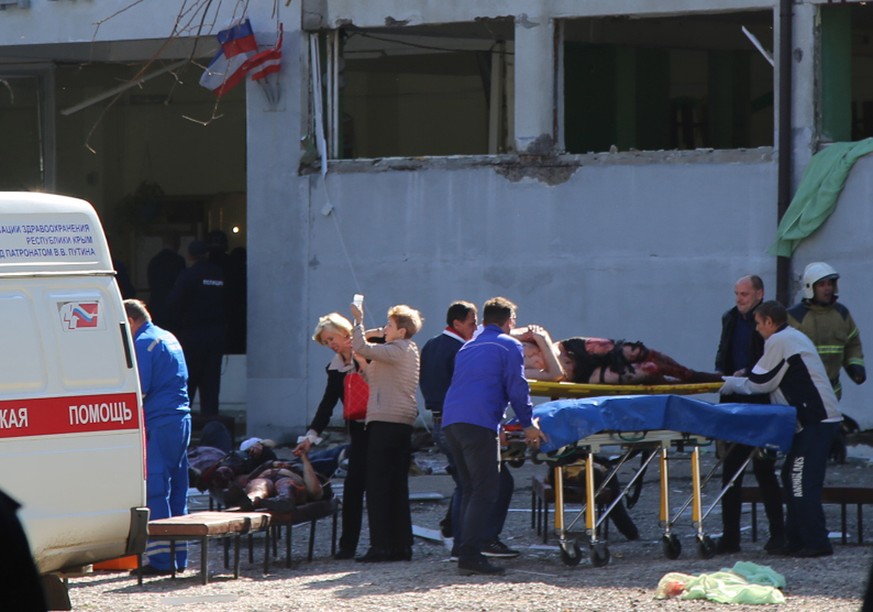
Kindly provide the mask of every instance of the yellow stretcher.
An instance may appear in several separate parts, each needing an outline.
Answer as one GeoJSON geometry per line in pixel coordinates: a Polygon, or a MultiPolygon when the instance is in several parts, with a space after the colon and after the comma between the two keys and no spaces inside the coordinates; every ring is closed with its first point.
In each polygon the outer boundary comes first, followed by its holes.
{"type": "Polygon", "coordinates": [[[609,563],[610,555],[607,542],[599,536],[601,526],[615,506],[623,501],[654,459],[659,459],[659,523],[663,529],[662,550],[667,559],[677,559],[681,553],[681,543],[673,531],[673,527],[690,503],[692,510],[692,518],[699,553],[702,558],[711,558],[715,552],[715,545],[704,530],[703,521],[723,494],[705,511],[702,504],[702,490],[714,473],[714,468],[705,478],[700,475],[700,447],[712,445],[712,440],[706,437],[665,430],[630,433],[605,432],[588,437],[573,449],[575,458],[581,456],[585,466],[585,506],[570,522],[565,521],[563,483],[564,464],[559,460],[554,467],[554,513],[555,531],[558,537],[562,560],[566,565],[575,566],[581,561],[582,553],[579,544],[568,536],[578,521],[583,518],[590,551],[590,559],[593,566],[600,567],[609,563]],[[670,514],[669,465],[669,449],[683,450],[691,448],[691,494],[685,503],[674,513],[670,514]],[[643,459],[640,467],[614,499],[601,512],[597,504],[590,501],[596,499],[623,465],[637,452],[643,452],[643,459]],[[594,456],[605,446],[621,446],[622,455],[596,490],[594,482],[594,456]]]}
{"type": "Polygon", "coordinates": [[[723,382],[701,383],[691,383],[651,385],[620,385],[588,384],[529,380],[530,394],[534,396],[556,398],[583,398],[599,396],[626,395],[649,395],[662,394],[689,395],[709,393],[716,393],[722,386],[723,382]]]}

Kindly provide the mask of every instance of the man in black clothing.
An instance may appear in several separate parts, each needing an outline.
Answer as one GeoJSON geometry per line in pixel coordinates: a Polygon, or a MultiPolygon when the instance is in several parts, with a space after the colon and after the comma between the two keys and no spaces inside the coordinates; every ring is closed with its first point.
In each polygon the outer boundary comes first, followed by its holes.
{"type": "MultiPolygon", "coordinates": [[[[717,553],[734,553],[740,551],[741,490],[745,468],[744,463],[753,451],[752,467],[762,495],[770,529],[770,537],[764,548],[768,553],[779,550],[785,546],[783,504],[781,492],[775,470],[775,457],[768,451],[739,444],[731,444],[724,449],[722,482],[725,488],[737,476],[722,498],[723,536],[717,541],[717,553]]],[[[755,311],[763,300],[764,288],[762,279],[755,275],[741,277],[735,284],[736,305],[722,316],[722,334],[716,357],[716,370],[726,375],[746,376],[763,353],[764,340],[755,329],[755,311]]],[[[719,396],[721,403],[754,403],[769,404],[770,400],[768,394],[746,395],[723,395],[719,396]]]]}
{"type": "Polygon", "coordinates": [[[225,345],[225,294],[224,279],[222,269],[208,260],[208,246],[203,241],[195,240],[189,244],[188,252],[192,265],[180,274],[167,300],[168,312],[177,336],[183,348],[188,369],[188,391],[190,402],[194,399],[200,389],[200,413],[204,416],[216,416],[219,412],[219,401],[221,366],[225,345]]]}
{"type": "Polygon", "coordinates": [[[152,316],[152,321],[158,326],[167,328],[166,301],[178,277],[187,266],[184,257],[178,253],[180,246],[180,240],[178,234],[169,231],[163,238],[163,247],[148,263],[147,274],[150,291],[150,298],[148,304],[148,309],[152,316]]]}
{"type": "Polygon", "coordinates": [[[0,543],[4,552],[0,566],[0,591],[6,594],[8,607],[23,611],[46,611],[47,606],[41,580],[32,557],[27,537],[17,515],[20,504],[0,490],[0,543]]]}

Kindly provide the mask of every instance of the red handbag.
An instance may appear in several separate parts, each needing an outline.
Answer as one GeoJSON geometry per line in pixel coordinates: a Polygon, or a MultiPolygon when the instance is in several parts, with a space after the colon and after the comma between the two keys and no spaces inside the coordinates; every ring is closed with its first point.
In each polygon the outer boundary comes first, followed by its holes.
{"type": "Polygon", "coordinates": [[[367,406],[369,398],[369,386],[360,373],[354,371],[346,374],[344,380],[343,415],[345,420],[362,420],[366,418],[367,406]]]}

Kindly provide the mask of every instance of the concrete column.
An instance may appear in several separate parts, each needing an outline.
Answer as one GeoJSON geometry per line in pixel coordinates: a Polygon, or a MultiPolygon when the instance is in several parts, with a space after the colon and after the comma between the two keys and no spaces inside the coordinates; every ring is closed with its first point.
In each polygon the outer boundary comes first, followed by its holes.
{"type": "Polygon", "coordinates": [[[283,20],[286,27],[283,49],[283,65],[278,83],[278,103],[271,103],[258,84],[247,81],[247,183],[248,263],[247,433],[281,440],[306,426],[306,362],[309,322],[305,317],[308,287],[307,274],[308,181],[296,175],[301,155],[300,140],[303,123],[308,115],[306,103],[309,43],[307,35],[292,25],[300,21],[287,14],[283,20]]]}
{"type": "MultiPolygon", "coordinates": [[[[792,69],[792,140],[793,144],[792,159],[792,191],[796,190],[804,170],[817,146],[818,133],[816,116],[819,98],[816,75],[816,59],[818,31],[818,7],[809,3],[793,4],[793,55],[791,63],[792,69]]],[[[774,40],[778,40],[779,32],[778,5],[774,12],[774,22],[777,31],[774,40]]],[[[778,87],[776,87],[776,107],[778,110],[778,87]]],[[[778,55],[778,43],[775,49],[778,55]]],[[[777,136],[773,142],[779,142],[777,136]]],[[[778,78],[773,81],[778,84],[778,78]]]]}
{"type": "Polygon", "coordinates": [[[554,22],[547,17],[520,14],[515,18],[515,142],[517,151],[521,153],[544,154],[551,151],[555,140],[555,71],[554,22]]]}

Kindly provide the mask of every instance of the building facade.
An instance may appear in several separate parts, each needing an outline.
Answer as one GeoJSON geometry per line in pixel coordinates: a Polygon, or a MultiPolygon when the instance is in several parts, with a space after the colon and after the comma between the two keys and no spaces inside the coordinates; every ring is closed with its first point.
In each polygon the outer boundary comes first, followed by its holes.
{"type": "MultiPolygon", "coordinates": [[[[328,352],[309,339],[318,315],[347,310],[353,293],[365,293],[367,324],[381,326],[388,306],[407,302],[426,316],[421,342],[441,329],[449,302],[505,295],[520,305],[520,323],[541,323],[557,338],[580,334],[641,340],[702,371],[713,367],[721,313],[733,303],[733,283],[740,275],[758,273],[776,298],[778,261],[767,253],[783,208],[812,155],[827,143],[873,137],[873,65],[868,49],[873,31],[873,11],[865,3],[816,0],[576,0],[446,3],[400,0],[318,0],[205,3],[183,14],[180,1],[84,3],[67,0],[0,1],[0,86],[0,124],[15,146],[0,163],[0,189],[44,188],[89,199],[117,230],[113,238],[138,279],[161,230],[169,226],[190,238],[223,228],[248,258],[246,382],[247,422],[251,434],[291,437],[308,424],[323,389],[328,352]],[[283,24],[282,70],[266,83],[247,82],[219,99],[195,83],[217,47],[214,33],[245,13],[263,49],[274,45],[283,24]]],[[[780,279],[793,301],[799,274],[810,260],[827,260],[842,273],[842,296],[865,334],[873,325],[864,307],[873,297],[868,285],[869,159],[856,164],[834,213],[821,230],[801,244],[780,279]]],[[[852,415],[869,411],[864,387],[847,389],[843,404],[852,415]]]]}

